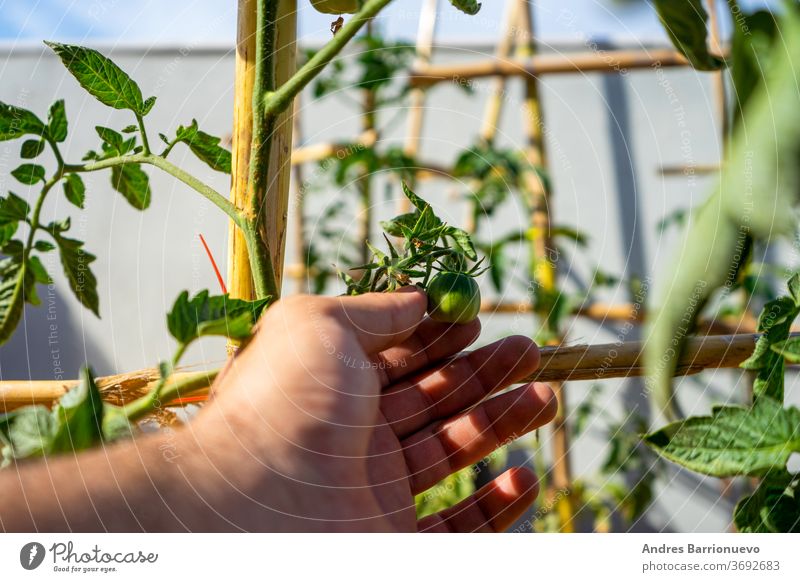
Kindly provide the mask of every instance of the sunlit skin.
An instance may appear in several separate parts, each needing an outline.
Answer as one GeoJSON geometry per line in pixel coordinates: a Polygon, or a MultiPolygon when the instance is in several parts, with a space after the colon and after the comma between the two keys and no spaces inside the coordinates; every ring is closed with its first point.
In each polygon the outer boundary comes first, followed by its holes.
{"type": "Polygon", "coordinates": [[[538,493],[537,479],[528,468],[510,469],[458,506],[417,522],[413,497],[459,469],[479,461],[501,445],[549,422],[556,412],[556,400],[546,384],[530,384],[486,398],[535,371],[539,358],[537,347],[527,338],[511,337],[470,352],[462,352],[477,338],[481,324],[448,325],[425,318],[426,296],[412,287],[401,292],[342,298],[298,297],[280,302],[267,312],[253,341],[233,361],[214,386],[216,395],[192,422],[177,430],[147,435],[130,442],[10,468],[0,475],[0,523],[6,531],[111,531],[234,530],[265,531],[501,531],[507,529],[530,505],[538,493]]]}

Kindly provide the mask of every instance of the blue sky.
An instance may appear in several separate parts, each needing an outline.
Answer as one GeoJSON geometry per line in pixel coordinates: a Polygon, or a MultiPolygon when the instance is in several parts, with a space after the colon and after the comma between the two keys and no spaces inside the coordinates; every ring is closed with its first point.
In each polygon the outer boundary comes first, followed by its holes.
{"type": "MultiPolygon", "coordinates": [[[[235,34],[236,0],[0,0],[0,39],[6,43],[37,43],[43,38],[65,41],[81,41],[92,40],[116,44],[173,44],[205,42],[220,44],[231,43],[235,34]]],[[[541,0],[536,2],[537,32],[540,37],[550,39],[593,37],[653,39],[665,38],[651,8],[643,0],[541,0]]],[[[440,0],[440,17],[439,38],[447,41],[490,40],[496,37],[502,18],[503,2],[496,0],[484,0],[481,12],[475,18],[458,13],[446,0],[440,0]]],[[[390,37],[409,38],[415,35],[421,0],[396,0],[381,18],[381,26],[390,37]]],[[[301,39],[318,41],[328,38],[330,17],[316,13],[311,7],[309,0],[299,0],[301,39]]],[[[768,4],[769,0],[753,0],[740,2],[745,6],[768,4]]]]}

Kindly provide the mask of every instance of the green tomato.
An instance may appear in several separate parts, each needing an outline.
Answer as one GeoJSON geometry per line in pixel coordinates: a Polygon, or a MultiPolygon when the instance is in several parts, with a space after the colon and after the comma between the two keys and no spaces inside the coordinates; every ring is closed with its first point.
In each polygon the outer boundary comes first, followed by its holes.
{"type": "Polygon", "coordinates": [[[358,0],[311,0],[313,7],[319,12],[327,14],[351,14],[357,12],[359,7],[359,3],[358,0]]]}
{"type": "Polygon", "coordinates": [[[431,318],[436,321],[462,324],[470,322],[478,316],[481,300],[479,288],[474,278],[464,273],[450,272],[441,272],[433,277],[427,285],[428,305],[428,312],[431,318]]]}

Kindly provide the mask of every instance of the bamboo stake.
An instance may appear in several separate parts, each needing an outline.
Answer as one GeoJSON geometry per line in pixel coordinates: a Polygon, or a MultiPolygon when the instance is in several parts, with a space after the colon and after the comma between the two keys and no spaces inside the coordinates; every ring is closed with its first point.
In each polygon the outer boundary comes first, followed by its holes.
{"type": "MultiPolygon", "coordinates": [[[[550,229],[552,222],[550,194],[533,168],[548,168],[547,155],[537,74],[531,71],[525,77],[525,100],[523,106],[523,119],[527,140],[526,158],[530,168],[525,172],[524,185],[530,199],[529,204],[532,211],[531,224],[534,235],[531,245],[531,276],[537,287],[534,293],[534,308],[543,324],[546,332],[555,345],[563,341],[560,330],[552,328],[547,310],[550,302],[540,305],[536,295],[543,294],[551,296],[557,293],[557,266],[550,256],[550,229]]],[[[573,478],[570,463],[570,443],[567,419],[565,387],[562,382],[553,382],[551,386],[558,402],[558,409],[552,424],[553,468],[553,477],[549,495],[560,517],[561,531],[568,533],[574,532],[573,518],[575,514],[571,496],[556,493],[571,490],[573,478]]],[[[534,38],[534,27],[533,6],[528,4],[527,0],[517,0],[520,7],[519,32],[524,36],[517,48],[517,56],[521,63],[536,58],[536,44],[534,38]]]]}
{"type": "MultiPolygon", "coordinates": [[[[7,412],[26,405],[51,405],[69,390],[77,386],[79,380],[65,380],[61,381],[0,381],[0,411],[7,412]]],[[[95,380],[104,401],[117,406],[127,404],[148,393],[156,384],[160,378],[160,373],[155,367],[128,373],[96,378],[95,380]]],[[[169,384],[199,374],[195,372],[176,372],[170,377],[169,384]]],[[[207,386],[192,393],[197,395],[208,394],[207,386]]],[[[209,379],[213,380],[217,372],[208,372],[209,379]]]]}
{"type": "MultiPolygon", "coordinates": [[[[719,117],[720,129],[724,145],[729,134],[729,120],[726,89],[725,84],[725,68],[722,68],[713,75],[713,84],[717,113],[719,117]]],[[[711,52],[720,55],[723,53],[720,35],[719,17],[716,0],[706,0],[706,5],[709,16],[710,46],[711,52]]]]}
{"type": "MultiPolygon", "coordinates": [[[[607,344],[548,347],[541,349],[540,369],[524,381],[557,382],[568,380],[595,380],[644,376],[646,372],[642,357],[645,348],[644,342],[633,341],[607,344]]],[[[737,334],[724,336],[697,336],[689,338],[676,368],[675,377],[696,374],[706,369],[736,368],[752,354],[760,334],[737,334]]],[[[790,337],[800,337],[800,333],[793,333],[790,337]]]]}
{"type": "MultiPolygon", "coordinates": [[[[480,134],[482,139],[488,143],[494,140],[502,111],[502,106],[504,101],[506,85],[506,78],[501,75],[493,79],[491,91],[486,103],[480,134]]],[[[495,51],[495,60],[500,61],[506,60],[510,53],[515,36],[515,30],[514,26],[519,14],[519,2],[512,0],[507,2],[503,27],[503,33],[495,51]]]]}
{"type": "MultiPolygon", "coordinates": [[[[295,279],[295,293],[300,294],[307,292],[307,248],[305,226],[305,185],[303,165],[299,163],[295,164],[292,157],[292,166],[295,203],[293,227],[296,265],[302,267],[294,273],[289,273],[287,268],[287,275],[295,279]]],[[[302,142],[302,129],[300,112],[302,108],[301,95],[297,95],[294,105],[295,110],[293,119],[294,127],[294,140],[302,142]]]]}
{"type": "Polygon", "coordinates": [[[443,82],[465,83],[472,79],[483,77],[510,76],[523,76],[551,74],[568,74],[598,72],[608,73],[641,69],[650,69],[656,66],[664,68],[688,66],[688,61],[679,53],[670,49],[655,49],[648,51],[634,51],[626,50],[550,55],[535,55],[530,58],[499,61],[495,59],[473,63],[419,67],[412,70],[409,77],[411,85],[419,88],[428,87],[443,82]]]}
{"type": "MultiPolygon", "coordinates": [[[[250,152],[252,136],[252,101],[255,76],[256,32],[256,0],[239,0],[237,20],[237,38],[235,68],[234,107],[234,120],[232,138],[232,171],[230,199],[236,207],[243,208],[247,205],[247,186],[250,162],[250,152]]],[[[252,275],[244,235],[231,221],[229,225],[227,287],[231,297],[251,300],[255,297],[252,275]]]]}
{"type": "MultiPolygon", "coordinates": [[[[429,65],[432,54],[432,49],[437,23],[437,8],[438,0],[425,0],[421,11],[417,34],[415,68],[423,68],[429,65]]],[[[405,154],[415,160],[419,153],[419,144],[424,120],[426,93],[423,88],[413,88],[409,96],[409,105],[408,128],[405,141],[404,150],[405,154]]],[[[410,202],[402,195],[398,200],[397,209],[398,213],[407,213],[410,209],[410,202]]]]}
{"type": "MultiPolygon", "coordinates": [[[[540,351],[541,358],[539,370],[523,381],[553,382],[623,378],[645,375],[645,369],[642,360],[644,342],[633,341],[604,344],[542,347],[540,351]]],[[[717,336],[694,336],[689,338],[675,371],[675,376],[695,374],[708,369],[735,369],[751,355],[760,334],[734,334],[717,336]]],[[[60,381],[0,381],[0,412],[32,404],[49,405],[78,383],[77,379],[60,381]]],[[[151,368],[118,375],[97,378],[96,382],[105,400],[117,404],[128,402],[146,393],[158,379],[158,370],[151,368]]],[[[170,381],[176,381],[199,372],[177,372],[170,381]]],[[[211,371],[206,374],[212,380],[217,372],[211,371]]],[[[794,332],[789,337],[800,337],[800,332],[794,332]]],[[[200,395],[207,392],[200,389],[194,393],[200,395]]]]}

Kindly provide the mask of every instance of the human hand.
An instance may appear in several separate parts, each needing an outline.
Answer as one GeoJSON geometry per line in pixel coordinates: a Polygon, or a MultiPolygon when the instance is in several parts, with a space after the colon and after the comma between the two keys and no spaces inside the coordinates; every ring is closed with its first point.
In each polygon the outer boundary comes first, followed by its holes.
{"type": "Polygon", "coordinates": [[[295,297],[279,302],[265,314],[258,334],[215,385],[218,396],[188,428],[218,477],[214,490],[224,493],[212,505],[227,521],[247,530],[503,531],[513,523],[535,499],[538,489],[536,478],[528,468],[511,469],[460,504],[439,514],[416,521],[413,497],[452,473],[477,462],[500,446],[552,420],[558,404],[546,384],[530,384],[488,399],[486,397],[534,372],[539,360],[538,349],[527,337],[510,337],[469,353],[458,354],[479,336],[480,322],[452,326],[425,319],[426,298],[422,292],[409,288],[397,293],[338,298],[295,297]]]}

